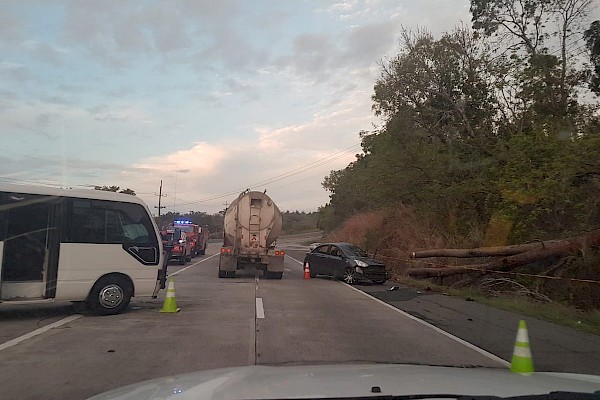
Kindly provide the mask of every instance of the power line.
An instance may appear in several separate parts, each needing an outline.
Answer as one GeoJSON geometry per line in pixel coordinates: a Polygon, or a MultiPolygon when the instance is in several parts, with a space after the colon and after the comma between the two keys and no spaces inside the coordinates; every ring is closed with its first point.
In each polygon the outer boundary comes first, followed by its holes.
{"type": "Polygon", "coordinates": [[[247,186],[211,197],[195,201],[186,201],[183,205],[193,205],[219,199],[238,194],[247,188],[255,188],[261,186],[265,186],[302,173],[308,170],[313,169],[337,160],[353,153],[361,144],[360,142],[323,158],[274,176],[265,180],[254,183],[247,186]]]}

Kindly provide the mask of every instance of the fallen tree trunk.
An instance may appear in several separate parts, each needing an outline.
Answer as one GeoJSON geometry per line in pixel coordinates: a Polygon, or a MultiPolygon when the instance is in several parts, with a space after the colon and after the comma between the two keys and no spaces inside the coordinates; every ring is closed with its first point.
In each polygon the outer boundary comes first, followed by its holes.
{"type": "Polygon", "coordinates": [[[441,268],[423,267],[412,268],[408,270],[408,275],[414,277],[426,278],[433,277],[442,277],[473,272],[478,272],[483,273],[497,271],[509,271],[517,267],[548,259],[552,257],[562,257],[579,253],[584,246],[595,247],[600,247],[600,231],[595,231],[590,234],[558,241],[550,247],[539,249],[535,249],[502,258],[497,258],[485,263],[478,264],[453,266],[449,265],[441,268]]]}
{"type": "Polygon", "coordinates": [[[567,245],[572,245],[581,247],[588,246],[594,247],[600,245],[600,230],[596,230],[586,234],[568,238],[544,241],[540,241],[518,245],[490,247],[485,247],[469,249],[434,249],[412,252],[411,258],[447,257],[462,258],[486,257],[491,256],[510,256],[526,252],[537,250],[542,250],[557,247],[561,248],[567,245]]]}

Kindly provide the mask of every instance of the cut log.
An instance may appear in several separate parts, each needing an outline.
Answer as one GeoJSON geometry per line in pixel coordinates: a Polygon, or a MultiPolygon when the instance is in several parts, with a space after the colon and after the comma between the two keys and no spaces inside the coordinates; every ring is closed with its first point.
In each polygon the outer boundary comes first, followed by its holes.
{"type": "Polygon", "coordinates": [[[536,249],[501,258],[496,258],[486,263],[454,266],[449,265],[444,268],[420,267],[412,268],[408,270],[408,275],[414,277],[426,278],[433,277],[442,277],[473,272],[483,273],[497,271],[509,271],[517,267],[548,259],[553,257],[557,258],[579,253],[583,245],[584,246],[596,247],[600,246],[600,232],[596,231],[595,235],[586,235],[584,240],[571,238],[558,241],[550,247],[540,249],[536,249]]]}
{"type": "Polygon", "coordinates": [[[531,251],[548,249],[556,247],[561,248],[565,246],[581,248],[585,246],[596,247],[600,245],[600,230],[596,230],[587,234],[563,239],[541,241],[518,245],[491,247],[485,247],[469,249],[435,249],[412,252],[411,258],[447,257],[466,258],[496,256],[510,256],[531,251]]]}

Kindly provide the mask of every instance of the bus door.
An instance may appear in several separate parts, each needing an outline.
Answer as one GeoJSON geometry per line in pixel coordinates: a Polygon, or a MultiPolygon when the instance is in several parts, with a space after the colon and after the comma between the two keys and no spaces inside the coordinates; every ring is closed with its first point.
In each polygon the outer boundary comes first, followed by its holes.
{"type": "Polygon", "coordinates": [[[59,229],[61,200],[53,196],[15,193],[0,193],[0,300],[19,300],[40,299],[54,297],[55,292],[58,263],[58,255],[60,240],[59,229]]]}

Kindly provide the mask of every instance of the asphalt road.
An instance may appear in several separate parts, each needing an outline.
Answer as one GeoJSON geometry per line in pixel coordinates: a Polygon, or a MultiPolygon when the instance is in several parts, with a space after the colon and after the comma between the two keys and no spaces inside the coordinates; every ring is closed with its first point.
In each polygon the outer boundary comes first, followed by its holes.
{"type": "MultiPolygon", "coordinates": [[[[240,272],[235,279],[218,279],[217,272],[219,244],[210,244],[207,256],[196,258],[186,266],[170,265],[169,271],[175,278],[177,304],[182,310],[176,314],[159,314],[164,297],[164,290],[159,299],[133,299],[128,312],[115,316],[98,317],[73,315],[73,308],[67,304],[46,304],[34,307],[11,306],[0,308],[0,399],[83,399],[113,388],[149,379],[198,370],[257,364],[274,365],[364,362],[382,362],[505,368],[507,364],[497,357],[409,314],[424,315],[435,325],[435,318],[418,308],[403,312],[393,306],[418,306],[400,298],[403,294],[422,301],[407,288],[389,292],[389,286],[359,285],[355,288],[329,279],[303,279],[301,260],[305,252],[291,245],[286,258],[283,280],[266,280],[252,271],[240,272]],[[391,306],[366,295],[364,290],[390,302],[391,306]],[[33,337],[22,336],[41,328],[43,332],[33,337]],[[386,294],[400,297],[385,299],[386,294]]],[[[485,343],[488,350],[509,359],[515,329],[510,330],[509,320],[496,350],[485,343]]],[[[478,342],[472,326],[456,322],[444,327],[472,343],[478,342]],[[470,336],[458,331],[462,329],[471,332],[470,336]]]]}

